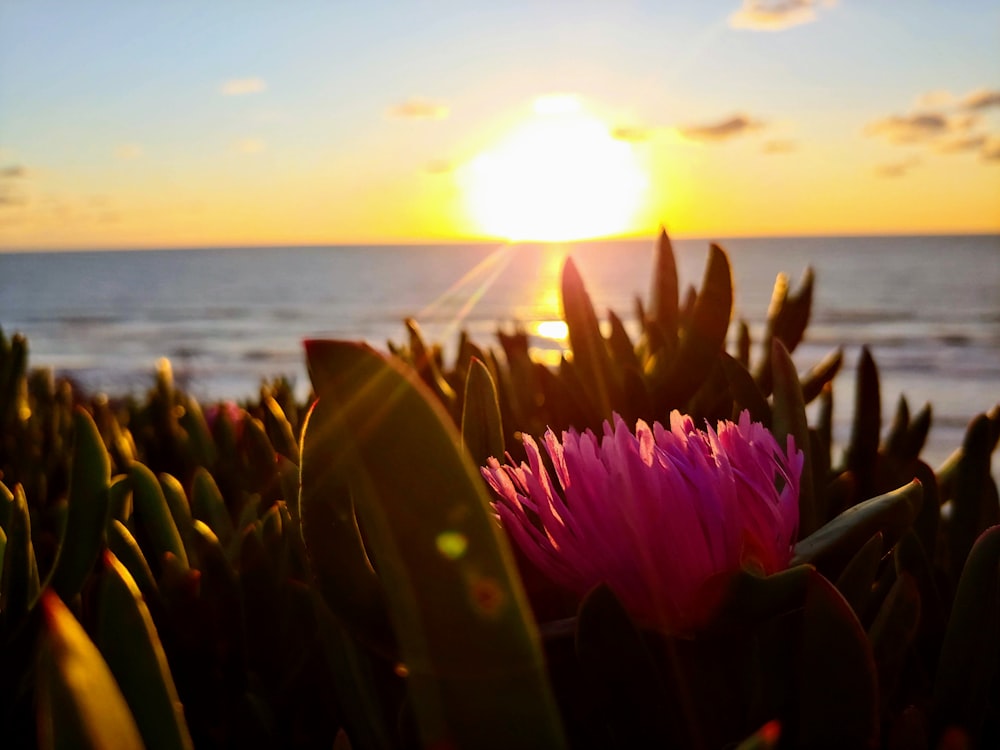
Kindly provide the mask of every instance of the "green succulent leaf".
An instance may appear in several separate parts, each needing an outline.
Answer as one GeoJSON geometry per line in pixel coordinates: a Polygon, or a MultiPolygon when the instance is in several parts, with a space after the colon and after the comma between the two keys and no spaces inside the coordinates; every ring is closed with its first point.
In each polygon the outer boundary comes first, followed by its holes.
{"type": "Polygon", "coordinates": [[[772,424],[772,410],[765,397],[761,392],[753,378],[744,365],[735,359],[727,353],[723,353],[721,359],[722,366],[737,410],[748,409],[753,420],[761,423],[770,428],[772,424]]]}
{"type": "Polygon", "coordinates": [[[851,559],[877,532],[882,532],[888,546],[892,544],[914,523],[922,501],[922,485],[915,480],[906,486],[860,503],[848,509],[795,545],[792,565],[807,563],[815,565],[820,572],[835,579],[851,559]]]}
{"type": "Polygon", "coordinates": [[[146,748],[168,750],[193,747],[180,700],[159,638],[150,614],[137,585],[124,565],[108,552],[105,556],[94,640],[122,691],[137,725],[146,748]]]}
{"type": "Polygon", "coordinates": [[[139,545],[126,526],[114,518],[108,526],[108,547],[117,560],[125,567],[145,597],[153,596],[159,589],[151,569],[139,545]]]}
{"type": "Polygon", "coordinates": [[[461,429],[463,444],[474,464],[485,465],[488,458],[493,457],[499,460],[503,458],[505,450],[503,429],[497,391],[488,369],[482,361],[474,358],[471,362],[466,380],[461,423],[461,429]]]}
{"type": "Polygon", "coordinates": [[[871,598],[872,588],[878,572],[878,567],[884,552],[883,534],[880,530],[874,534],[858,551],[836,579],[836,587],[855,612],[859,619],[863,617],[871,598]]]}
{"type": "Polygon", "coordinates": [[[620,747],[669,746],[672,734],[664,712],[670,701],[661,677],[653,662],[652,655],[635,625],[611,590],[606,586],[600,585],[588,593],[581,604],[577,621],[576,648],[582,668],[597,694],[603,720],[609,724],[615,741],[620,747]]]}
{"type": "Polygon", "coordinates": [[[799,521],[800,535],[807,536],[819,527],[825,515],[825,510],[819,506],[818,499],[814,490],[813,467],[809,429],[800,382],[794,364],[781,339],[775,338],[772,344],[771,356],[774,391],[772,422],[772,431],[782,447],[790,434],[794,439],[796,448],[804,453],[804,461],[800,481],[799,504],[799,521]]]}
{"type": "Polygon", "coordinates": [[[222,495],[212,475],[206,469],[200,468],[195,472],[192,484],[192,496],[191,501],[193,518],[204,522],[218,538],[224,547],[229,545],[234,535],[233,521],[222,495]]]}
{"type": "Polygon", "coordinates": [[[732,273],[727,255],[720,246],[712,244],[710,250],[701,290],[694,298],[687,315],[682,315],[682,324],[677,352],[661,395],[653,395],[659,413],[683,406],[708,377],[725,345],[726,336],[732,312],[733,296],[732,273]]]}
{"type": "Polygon", "coordinates": [[[43,620],[38,668],[37,700],[39,747],[44,748],[119,748],[123,750],[140,749],[144,747],[136,722],[116,681],[99,651],[73,616],[54,592],[47,590],[41,597],[43,620]]]}
{"type": "Polygon", "coordinates": [[[811,577],[803,611],[803,634],[799,653],[797,731],[795,747],[821,748],[876,747],[879,739],[879,706],[876,668],[868,638],[850,606],[826,578],[814,572],[811,577]]]}
{"type": "MultiPolygon", "coordinates": [[[[535,630],[509,549],[493,519],[485,486],[473,465],[462,454],[460,438],[436,400],[412,373],[363,345],[312,340],[306,344],[309,372],[323,412],[314,411],[305,437],[325,459],[322,468],[354,498],[372,557],[382,580],[423,743],[448,743],[458,747],[503,748],[528,744],[557,748],[565,744],[535,630]]],[[[307,462],[303,459],[303,524],[310,524],[308,507],[316,498],[305,494],[307,462]]]]}
{"type": "Polygon", "coordinates": [[[938,732],[952,726],[959,726],[976,735],[990,698],[990,686],[996,681],[1000,643],[996,636],[1000,623],[1000,526],[994,526],[983,533],[975,542],[962,571],[941,649],[933,692],[933,719],[938,732]]]}
{"type": "Polygon", "coordinates": [[[66,528],[50,578],[51,585],[61,598],[69,601],[78,593],[98,558],[103,545],[109,510],[110,461],[103,441],[93,419],[84,409],[77,407],[73,415],[73,442],[66,528]]]}
{"type": "Polygon", "coordinates": [[[598,320],[589,295],[586,290],[581,276],[572,258],[567,258],[562,273],[562,305],[572,351],[574,369],[578,375],[592,406],[602,418],[610,418],[614,404],[620,400],[620,386],[615,382],[613,365],[606,342],[600,332],[598,320]]]}
{"type": "Polygon", "coordinates": [[[13,494],[14,500],[11,509],[6,531],[6,541],[2,571],[0,575],[0,615],[8,628],[19,622],[34,604],[40,588],[37,565],[32,540],[29,508],[22,487],[16,484],[13,494]]]}
{"type": "Polygon", "coordinates": [[[847,454],[847,466],[853,473],[857,483],[858,497],[869,497],[876,492],[876,476],[881,425],[881,408],[879,376],[875,362],[867,347],[863,347],[857,368],[857,378],[854,415],[850,441],[847,454]]]}
{"type": "Polygon", "coordinates": [[[650,300],[650,311],[654,320],[666,338],[666,343],[672,350],[678,334],[678,308],[679,286],[675,257],[670,239],[665,229],[661,229],[657,245],[650,300]]]}
{"type": "Polygon", "coordinates": [[[160,484],[153,472],[143,464],[137,462],[130,467],[129,478],[132,487],[133,505],[133,517],[143,537],[148,540],[149,548],[144,550],[146,558],[154,569],[158,568],[161,560],[166,553],[172,554],[183,567],[187,568],[189,564],[187,554],[180,534],[160,484]]]}

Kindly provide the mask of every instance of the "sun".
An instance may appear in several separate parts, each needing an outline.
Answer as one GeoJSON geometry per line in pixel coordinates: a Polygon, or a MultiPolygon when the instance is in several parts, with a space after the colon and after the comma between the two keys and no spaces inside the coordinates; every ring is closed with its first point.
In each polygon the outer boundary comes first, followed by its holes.
{"type": "Polygon", "coordinates": [[[516,241],[568,241],[620,234],[634,230],[636,218],[642,206],[648,181],[631,144],[613,137],[609,127],[587,111],[574,95],[543,96],[535,101],[533,115],[491,149],[477,155],[460,172],[459,178],[468,213],[483,233],[516,241]]]}

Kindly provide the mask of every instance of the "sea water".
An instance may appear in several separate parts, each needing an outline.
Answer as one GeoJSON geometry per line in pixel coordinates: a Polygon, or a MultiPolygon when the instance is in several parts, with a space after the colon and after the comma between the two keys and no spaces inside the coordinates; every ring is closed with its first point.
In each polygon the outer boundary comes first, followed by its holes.
{"type": "MultiPolygon", "coordinates": [[[[525,326],[540,358],[557,361],[561,351],[559,277],[566,257],[574,258],[602,320],[610,307],[636,332],[635,296],[648,299],[655,244],[654,240],[555,244],[291,247],[0,254],[0,325],[7,334],[20,330],[29,337],[31,364],[49,366],[91,389],[140,393],[149,387],[157,358],[168,357],[180,382],[201,399],[250,397],[264,377],[289,376],[302,397],[309,391],[300,342],[309,336],[363,339],[384,350],[387,340],[405,341],[404,317],[415,317],[428,339],[442,342],[449,356],[462,329],[482,346],[494,345],[497,327],[525,326]]],[[[839,347],[845,352],[845,366],[835,383],[836,436],[842,441],[849,430],[855,364],[863,344],[872,349],[883,384],[883,420],[887,422],[900,394],[905,394],[913,410],[932,401],[935,419],[925,457],[938,463],[957,445],[970,418],[1000,402],[1000,235],[972,236],[741,238],[718,240],[731,256],[736,291],[734,319],[746,319],[759,342],[776,274],[787,273],[794,289],[807,266],[815,269],[816,286],[811,323],[794,359],[802,372],[839,347]]],[[[674,241],[681,285],[700,285],[709,239],[674,241]]]]}

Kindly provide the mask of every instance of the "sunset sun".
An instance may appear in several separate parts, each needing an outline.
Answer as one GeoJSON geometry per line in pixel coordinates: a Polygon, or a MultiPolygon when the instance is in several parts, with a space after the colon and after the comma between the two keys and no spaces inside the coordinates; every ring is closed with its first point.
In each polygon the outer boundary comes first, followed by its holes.
{"type": "Polygon", "coordinates": [[[566,241],[620,234],[633,230],[648,182],[631,144],[614,138],[608,125],[587,112],[575,97],[562,95],[542,97],[535,101],[533,116],[492,147],[473,158],[459,174],[468,211],[483,233],[515,240],[566,241]]]}

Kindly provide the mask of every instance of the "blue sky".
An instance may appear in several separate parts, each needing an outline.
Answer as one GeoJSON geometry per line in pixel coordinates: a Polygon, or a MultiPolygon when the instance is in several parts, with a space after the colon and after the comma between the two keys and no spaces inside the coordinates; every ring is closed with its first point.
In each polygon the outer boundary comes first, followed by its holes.
{"type": "Polygon", "coordinates": [[[642,233],[663,222],[689,234],[1000,230],[1000,100],[1000,6],[994,2],[739,2],[322,2],[2,2],[0,16],[0,247],[45,247],[413,240],[476,236],[483,229],[469,219],[457,173],[530,115],[533,100],[554,93],[577,95],[592,114],[634,147],[649,176],[649,190],[634,222],[623,230],[642,233]]]}

